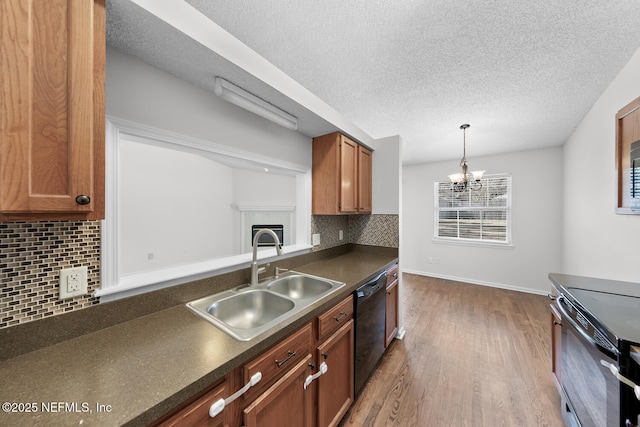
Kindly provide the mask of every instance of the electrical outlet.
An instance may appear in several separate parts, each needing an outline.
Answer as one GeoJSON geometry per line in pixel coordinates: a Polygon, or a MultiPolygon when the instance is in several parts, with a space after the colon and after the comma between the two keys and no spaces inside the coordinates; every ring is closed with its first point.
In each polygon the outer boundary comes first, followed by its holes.
{"type": "Polygon", "coordinates": [[[80,274],[74,269],[67,277],[67,290],[69,293],[78,292],[80,289],[80,274]]]}
{"type": "Polygon", "coordinates": [[[62,300],[85,294],[87,293],[87,283],[88,269],[85,265],[84,267],[78,267],[66,269],[62,269],[60,272],[59,281],[59,299],[62,300]]]}
{"type": "Polygon", "coordinates": [[[343,240],[344,236],[343,235],[343,230],[339,230],[339,240],[343,240]]]}
{"type": "Polygon", "coordinates": [[[320,244],[320,234],[318,233],[314,234],[312,234],[312,245],[315,246],[321,245],[320,244]]]}

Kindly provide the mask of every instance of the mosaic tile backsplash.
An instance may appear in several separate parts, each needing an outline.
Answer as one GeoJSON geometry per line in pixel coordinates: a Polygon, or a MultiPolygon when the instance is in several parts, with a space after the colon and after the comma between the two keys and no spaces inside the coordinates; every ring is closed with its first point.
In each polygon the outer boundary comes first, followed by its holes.
{"type": "Polygon", "coordinates": [[[33,223],[0,223],[0,328],[8,327],[45,317],[51,316],[97,304],[99,300],[89,295],[99,286],[100,268],[100,221],[54,221],[33,223]],[[88,295],[60,301],[58,295],[59,272],[61,268],[88,266],[88,295]]]}
{"type": "MultiPolygon", "coordinates": [[[[89,295],[100,286],[100,221],[54,221],[33,223],[0,223],[0,329],[91,306],[99,303],[99,299],[89,295]],[[58,300],[58,285],[60,269],[81,266],[88,266],[88,295],[62,301],[58,300]]],[[[399,248],[398,227],[398,215],[346,215],[342,216],[311,216],[311,233],[321,233],[321,244],[313,250],[327,249],[349,243],[399,248]],[[339,240],[339,230],[343,230],[343,240],[339,240]]]]}
{"type": "Polygon", "coordinates": [[[399,215],[380,214],[378,215],[352,215],[332,216],[320,215],[312,216],[311,227],[311,234],[319,233],[321,238],[321,244],[313,249],[318,250],[326,249],[348,243],[399,248],[399,215]],[[339,240],[339,230],[343,230],[343,240],[339,240]]]}

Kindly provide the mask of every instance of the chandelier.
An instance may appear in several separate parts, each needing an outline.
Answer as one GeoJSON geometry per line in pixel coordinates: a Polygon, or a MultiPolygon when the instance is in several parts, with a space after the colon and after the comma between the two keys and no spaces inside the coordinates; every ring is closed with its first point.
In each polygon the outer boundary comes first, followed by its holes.
{"type": "Polygon", "coordinates": [[[461,173],[452,174],[448,176],[451,181],[454,191],[458,192],[462,192],[470,190],[478,190],[482,188],[481,180],[485,170],[479,171],[468,172],[468,167],[466,157],[466,129],[471,126],[468,124],[464,124],[459,127],[463,130],[463,156],[460,162],[460,165],[462,169],[461,173]]]}

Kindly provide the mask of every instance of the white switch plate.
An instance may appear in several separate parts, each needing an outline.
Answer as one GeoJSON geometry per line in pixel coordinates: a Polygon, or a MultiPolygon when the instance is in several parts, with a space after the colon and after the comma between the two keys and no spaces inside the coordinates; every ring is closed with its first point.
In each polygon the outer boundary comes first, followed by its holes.
{"type": "Polygon", "coordinates": [[[314,234],[312,234],[312,245],[315,246],[321,245],[320,244],[320,234],[318,233],[314,234]]]}
{"type": "Polygon", "coordinates": [[[62,300],[85,294],[87,293],[87,283],[88,269],[85,265],[84,267],[78,267],[66,269],[62,269],[60,272],[59,281],[59,300],[62,300]]]}

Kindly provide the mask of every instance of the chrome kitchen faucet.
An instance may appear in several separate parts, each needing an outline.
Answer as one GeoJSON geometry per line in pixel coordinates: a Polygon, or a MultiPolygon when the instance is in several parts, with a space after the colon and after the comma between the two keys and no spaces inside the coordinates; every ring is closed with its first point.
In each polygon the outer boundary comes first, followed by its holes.
{"type": "Polygon", "coordinates": [[[258,282],[258,278],[259,274],[265,272],[267,267],[258,267],[257,258],[257,251],[259,238],[262,234],[266,233],[270,234],[273,238],[275,242],[275,246],[278,256],[282,255],[279,239],[275,232],[270,229],[260,229],[255,235],[253,241],[253,260],[251,264],[251,285],[256,285],[258,282]]]}

